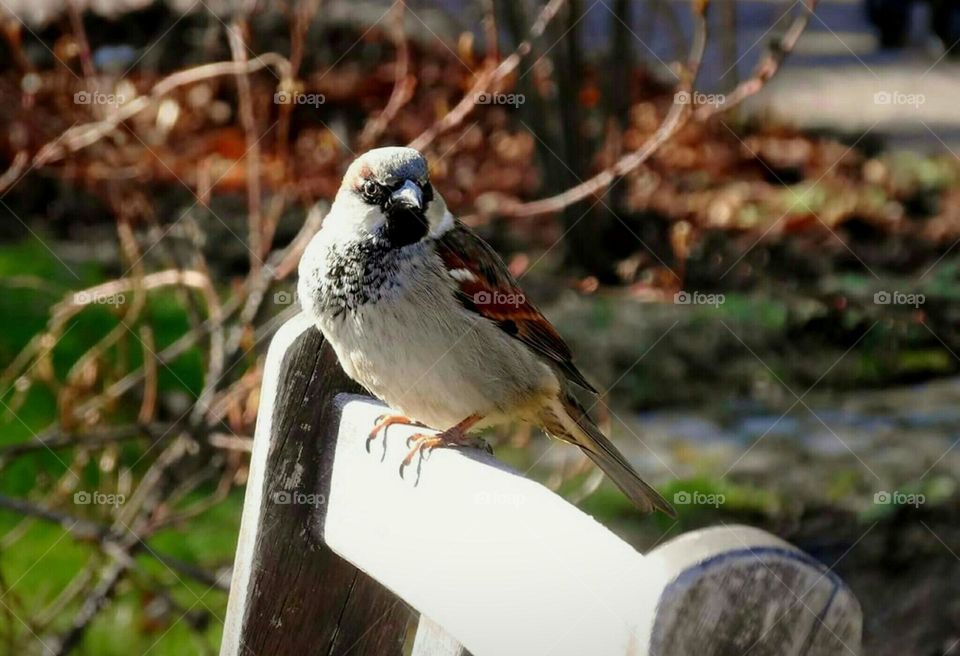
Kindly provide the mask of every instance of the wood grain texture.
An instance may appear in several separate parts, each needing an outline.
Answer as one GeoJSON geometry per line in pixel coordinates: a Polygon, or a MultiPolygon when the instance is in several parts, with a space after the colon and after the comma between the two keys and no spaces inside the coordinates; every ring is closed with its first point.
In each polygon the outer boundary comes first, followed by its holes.
{"type": "Polygon", "coordinates": [[[400,655],[411,612],[390,592],[325,547],[320,538],[333,455],[330,440],[336,439],[336,419],[330,416],[333,396],[342,391],[360,391],[342,372],[333,353],[310,323],[299,316],[284,326],[270,345],[243,519],[221,656],[340,654],[400,655]]]}
{"type": "Polygon", "coordinates": [[[695,654],[699,656],[814,656],[855,655],[860,651],[862,611],[855,597],[835,573],[795,547],[766,532],[747,526],[720,526],[687,533],[664,544],[647,555],[653,586],[660,598],[650,627],[649,656],[671,656],[675,654],[695,654]]]}
{"type": "Polygon", "coordinates": [[[386,408],[360,395],[337,395],[334,402],[342,410],[325,525],[325,541],[333,550],[381,582],[431,619],[477,656],[535,655],[740,656],[746,651],[756,656],[821,656],[859,653],[861,613],[855,598],[834,573],[788,543],[764,531],[746,526],[727,526],[691,531],[642,556],[603,526],[544,487],[513,472],[490,455],[475,449],[438,449],[398,477],[398,464],[409,449],[405,439],[418,428],[393,425],[367,449],[362,438],[386,408]]]}
{"type": "Polygon", "coordinates": [[[413,620],[422,611],[414,640],[412,656],[468,656],[464,644],[477,656],[537,655],[658,656],[828,656],[859,653],[862,615],[857,600],[837,576],[798,549],[764,531],[744,526],[723,526],[688,532],[642,555],[577,508],[477,449],[439,449],[399,477],[397,467],[409,448],[404,439],[419,428],[394,426],[367,447],[367,434],[385,407],[364,395],[344,374],[317,330],[302,314],[284,325],[273,340],[268,355],[221,656],[400,655],[413,620]]]}
{"type": "Polygon", "coordinates": [[[421,615],[418,624],[415,639],[412,650],[411,656],[471,656],[456,639],[451,636],[438,624],[426,616],[421,615]]]}

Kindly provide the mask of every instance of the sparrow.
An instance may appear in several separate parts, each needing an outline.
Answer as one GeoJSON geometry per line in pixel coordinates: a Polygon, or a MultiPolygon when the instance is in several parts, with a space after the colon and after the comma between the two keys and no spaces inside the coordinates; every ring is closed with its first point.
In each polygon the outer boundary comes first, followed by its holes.
{"type": "Polygon", "coordinates": [[[399,413],[380,417],[370,434],[370,440],[392,423],[427,426],[441,431],[436,435],[415,434],[411,439],[412,448],[400,468],[436,447],[473,444],[472,431],[510,421],[532,423],[558,439],[577,445],[644,513],[657,509],[674,517],[672,506],[655,490],[645,483],[593,421],[573,394],[575,387],[595,395],[597,391],[574,365],[569,347],[544,315],[531,303],[494,249],[450,213],[441,195],[431,185],[427,160],[418,150],[402,147],[375,148],[358,157],[348,168],[321,230],[312,238],[299,264],[298,296],[302,307],[331,345],[347,375],[399,413]]]}

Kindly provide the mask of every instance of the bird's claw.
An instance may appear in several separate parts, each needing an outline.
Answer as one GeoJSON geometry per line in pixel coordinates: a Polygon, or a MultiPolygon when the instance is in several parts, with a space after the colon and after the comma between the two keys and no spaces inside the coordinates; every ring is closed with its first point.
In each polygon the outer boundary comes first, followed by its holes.
{"type": "Polygon", "coordinates": [[[385,436],[386,428],[392,425],[397,424],[419,426],[423,425],[405,416],[385,413],[378,416],[372,429],[368,435],[366,442],[366,449],[368,453],[370,452],[371,444],[376,438],[379,433],[383,431],[385,436]]]}
{"type": "Polygon", "coordinates": [[[452,431],[446,431],[435,435],[430,435],[419,433],[414,434],[407,438],[406,443],[412,447],[401,463],[399,470],[401,478],[406,467],[412,464],[414,458],[419,454],[421,462],[429,457],[433,450],[439,448],[468,446],[483,449],[489,454],[493,453],[492,447],[482,438],[474,438],[465,434],[452,431]]]}
{"type": "Polygon", "coordinates": [[[407,441],[408,447],[411,442],[416,442],[400,465],[399,471],[401,478],[405,468],[410,465],[416,455],[420,454],[420,463],[421,465],[425,455],[430,453],[434,449],[438,447],[459,446],[468,446],[472,444],[472,439],[467,435],[467,431],[483,418],[479,415],[474,414],[469,416],[454,426],[435,435],[430,435],[419,433],[410,436],[407,441]]]}
{"type": "Polygon", "coordinates": [[[421,460],[428,456],[431,451],[438,446],[444,445],[448,444],[441,435],[429,435],[417,433],[407,438],[406,443],[408,447],[414,444],[401,463],[399,470],[400,476],[403,477],[404,470],[411,464],[414,458],[419,453],[421,460]]]}

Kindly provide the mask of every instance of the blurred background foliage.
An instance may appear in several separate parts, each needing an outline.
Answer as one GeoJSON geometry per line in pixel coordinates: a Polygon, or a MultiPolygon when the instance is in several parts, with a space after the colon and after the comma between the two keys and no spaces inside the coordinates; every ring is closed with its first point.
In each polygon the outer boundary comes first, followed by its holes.
{"type": "Polygon", "coordinates": [[[944,2],[892,3],[906,16],[893,21],[891,3],[844,0],[813,2],[628,0],[528,2],[188,2],[9,3],[0,8],[0,123],[0,319],[0,653],[203,654],[218,650],[255,418],[262,355],[275,328],[295,311],[293,273],[300,250],[317,228],[353,154],[375,145],[414,143],[428,154],[434,183],[451,206],[495,246],[576,352],[581,367],[606,393],[598,414],[626,454],[678,506],[680,521],[636,517],[627,501],[577,454],[520,428],[490,436],[501,458],[551,486],[643,549],[695,526],[737,521],[766,527],[806,549],[849,582],[865,607],[865,654],[947,654],[960,642],[958,498],[958,287],[960,203],[954,10],[944,2]],[[651,144],[674,114],[680,119],[649,156],[624,169],[618,163],[651,144]],[[557,195],[610,175],[572,203],[557,195]],[[788,37],[810,20],[795,49],[788,37]],[[477,103],[481,90],[504,100],[477,103]]]}

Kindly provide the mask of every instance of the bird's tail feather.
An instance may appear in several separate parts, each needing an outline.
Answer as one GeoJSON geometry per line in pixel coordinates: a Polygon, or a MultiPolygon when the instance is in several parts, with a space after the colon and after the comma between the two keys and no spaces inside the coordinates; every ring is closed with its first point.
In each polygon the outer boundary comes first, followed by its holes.
{"type": "Polygon", "coordinates": [[[585,453],[621,490],[642,512],[649,513],[656,509],[661,511],[671,517],[676,517],[676,512],[666,499],[642,479],[624,457],[600,430],[577,401],[569,395],[563,395],[542,418],[544,426],[554,436],[580,446],[585,453]]]}

